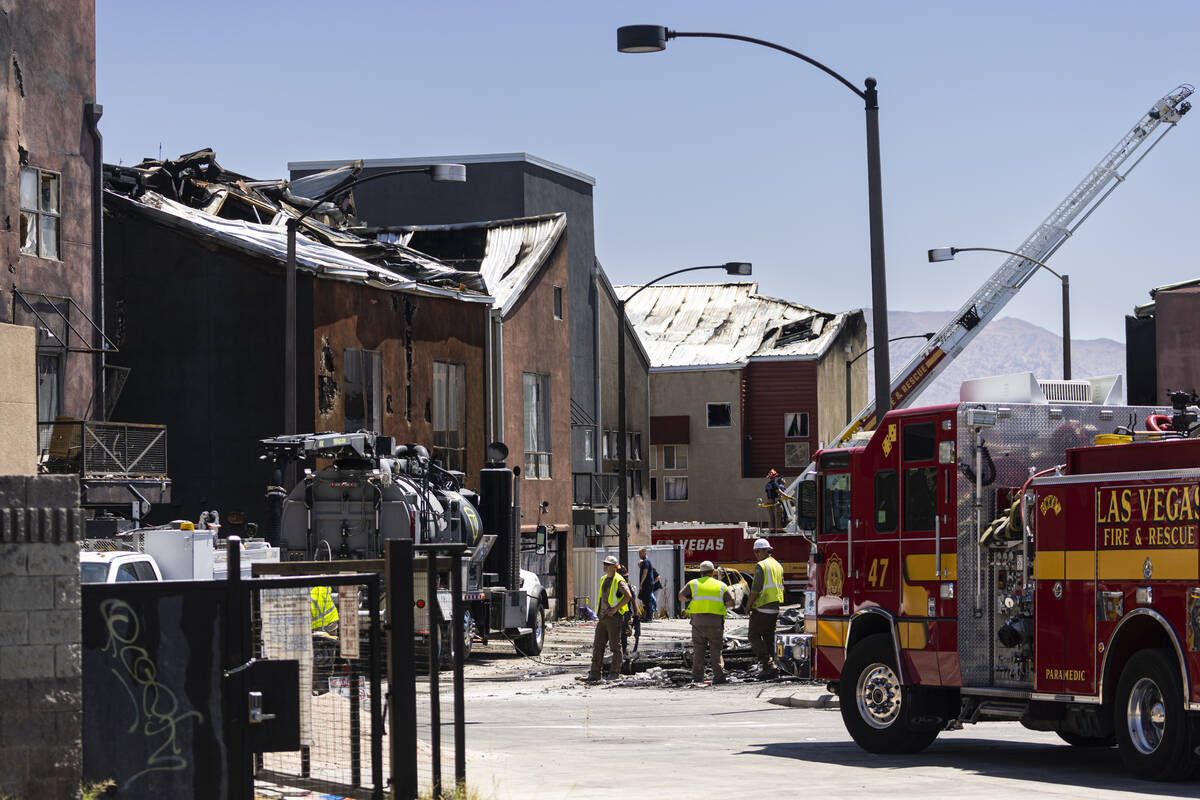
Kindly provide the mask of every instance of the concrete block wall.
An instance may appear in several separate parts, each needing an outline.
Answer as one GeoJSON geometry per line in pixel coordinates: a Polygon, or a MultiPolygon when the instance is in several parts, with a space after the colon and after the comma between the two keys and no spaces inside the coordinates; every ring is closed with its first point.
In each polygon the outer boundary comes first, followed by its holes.
{"type": "Polygon", "coordinates": [[[81,635],[78,545],[83,526],[77,480],[72,476],[0,476],[0,755],[0,797],[43,800],[78,797],[81,777],[81,635]]]}

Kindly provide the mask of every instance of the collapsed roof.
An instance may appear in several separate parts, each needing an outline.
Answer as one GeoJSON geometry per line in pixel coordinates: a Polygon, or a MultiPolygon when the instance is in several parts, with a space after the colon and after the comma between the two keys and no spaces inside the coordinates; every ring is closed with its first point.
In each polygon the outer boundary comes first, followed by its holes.
{"type": "Polygon", "coordinates": [[[283,262],[286,258],[286,220],[310,213],[301,221],[297,239],[297,266],[338,279],[362,280],[387,288],[417,289],[433,287],[482,297],[486,292],[485,282],[478,272],[457,269],[431,256],[399,243],[366,238],[346,230],[356,223],[350,185],[362,168],[360,161],[290,182],[283,180],[255,180],[220,167],[211,148],[166,161],[148,159],[135,166],[104,165],[106,205],[132,213],[137,213],[250,253],[283,262]],[[319,203],[312,198],[329,198],[319,203]]]}
{"type": "Polygon", "coordinates": [[[506,315],[532,283],[553,251],[566,228],[566,214],[562,212],[511,219],[459,224],[412,226],[395,226],[356,229],[366,235],[373,235],[380,241],[413,247],[435,256],[444,263],[475,272],[482,276],[487,292],[494,297],[502,315],[506,315]]]}
{"type": "MultiPolygon", "coordinates": [[[[815,358],[824,354],[844,327],[856,317],[861,320],[862,310],[833,314],[795,303],[758,294],[758,282],[734,282],[717,284],[656,285],[647,288],[627,303],[627,315],[645,346],[653,369],[696,368],[743,365],[751,360],[815,358]]],[[[640,288],[636,286],[617,286],[616,293],[624,301],[640,288]]]]}

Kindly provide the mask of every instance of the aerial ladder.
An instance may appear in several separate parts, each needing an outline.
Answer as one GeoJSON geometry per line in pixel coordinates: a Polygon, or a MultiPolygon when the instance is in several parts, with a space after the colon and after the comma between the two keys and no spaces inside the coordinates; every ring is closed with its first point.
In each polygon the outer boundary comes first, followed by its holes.
{"type": "MultiPolygon", "coordinates": [[[[1003,308],[1033,276],[1039,267],[1037,261],[1047,261],[1175,126],[1192,107],[1186,99],[1196,91],[1192,85],[1182,84],[1154,104],[1015,251],[1022,256],[1009,256],[964,304],[943,328],[933,335],[890,383],[891,408],[902,408],[911,404],[916,397],[973,339],[1003,308]],[[1121,173],[1122,168],[1148,140],[1150,145],[1121,173]],[[1165,123],[1165,128],[1153,135],[1165,123]]],[[[856,415],[828,446],[836,447],[845,443],[858,432],[873,430],[876,424],[875,403],[871,402],[856,415]]],[[[797,532],[795,507],[792,500],[787,531],[797,532]]],[[[796,498],[797,484],[814,466],[810,465],[789,487],[788,494],[796,498]]]]}
{"type": "MultiPolygon", "coordinates": [[[[1186,100],[1194,91],[1194,86],[1183,84],[1156,102],[1102,159],[1015,251],[1023,256],[1010,256],[976,291],[941,330],[931,337],[890,384],[891,408],[905,408],[956,357],[960,354],[984,326],[989,323],[1033,276],[1039,267],[1036,261],[1045,261],[1057,251],[1192,107],[1186,100]],[[1121,168],[1161,125],[1166,125],[1143,152],[1121,173],[1121,168]]],[[[875,406],[873,401],[853,418],[829,446],[840,446],[858,431],[874,429],[876,423],[875,406]]]]}

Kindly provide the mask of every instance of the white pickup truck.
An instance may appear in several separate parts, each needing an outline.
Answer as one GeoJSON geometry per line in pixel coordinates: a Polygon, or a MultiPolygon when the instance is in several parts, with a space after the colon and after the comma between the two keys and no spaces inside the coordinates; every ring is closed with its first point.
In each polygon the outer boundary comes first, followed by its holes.
{"type": "Polygon", "coordinates": [[[149,554],[126,550],[80,550],[81,583],[112,583],[132,581],[163,581],[162,573],[155,559],[149,554]]]}

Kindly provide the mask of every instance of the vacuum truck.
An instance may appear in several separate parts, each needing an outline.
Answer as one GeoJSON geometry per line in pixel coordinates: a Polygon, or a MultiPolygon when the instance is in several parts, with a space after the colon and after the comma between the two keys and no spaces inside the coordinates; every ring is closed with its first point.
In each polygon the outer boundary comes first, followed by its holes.
{"type": "MultiPolygon", "coordinates": [[[[478,492],[465,488],[464,473],[443,469],[420,444],[397,444],[393,438],[372,432],[283,435],[259,441],[263,457],[275,460],[275,485],[267,491],[271,517],[266,538],[279,542],[282,560],[354,560],[382,558],[386,540],[408,538],[416,545],[461,544],[467,547],[463,561],[463,602],[470,615],[464,622],[464,656],[477,633],[486,644],[490,632],[509,637],[521,654],[538,655],[543,647],[548,596],[536,574],[519,568],[520,543],[518,468],[506,468],[507,446],[497,442],[487,446],[487,462],[480,475],[478,492]],[[290,493],[282,488],[283,475],[293,462],[303,470],[290,493]]],[[[431,624],[439,624],[440,641],[450,641],[450,597],[448,576],[439,576],[438,609],[426,609],[426,572],[416,571],[413,603],[415,630],[428,632],[431,624]]]]}

